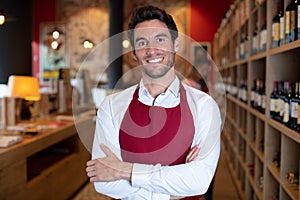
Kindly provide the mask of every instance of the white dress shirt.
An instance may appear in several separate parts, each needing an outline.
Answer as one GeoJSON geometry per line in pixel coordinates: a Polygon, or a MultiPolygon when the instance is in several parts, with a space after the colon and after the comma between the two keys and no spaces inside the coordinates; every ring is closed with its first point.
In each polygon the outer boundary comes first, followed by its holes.
{"type": "MultiPolygon", "coordinates": [[[[94,182],[95,188],[98,192],[118,199],[135,200],[159,200],[170,199],[170,196],[192,196],[202,194],[206,192],[213,177],[216,169],[220,153],[220,140],[221,118],[219,108],[211,96],[199,90],[183,84],[185,89],[188,103],[193,116],[195,131],[192,147],[198,143],[200,151],[195,160],[189,163],[172,166],[152,165],[134,163],[132,174],[131,181],[121,180],[110,182],[94,182]]],[[[119,130],[124,115],[132,99],[135,90],[137,86],[136,85],[117,93],[109,96],[104,100],[99,109],[97,115],[96,126],[92,154],[92,159],[106,156],[100,148],[101,143],[107,145],[117,156],[121,160],[122,160],[119,142],[119,130]]],[[[140,81],[139,96],[139,101],[147,105],[161,106],[170,108],[178,105],[180,100],[179,86],[180,82],[177,76],[165,93],[161,94],[155,99],[151,96],[143,84],[142,80],[140,81]]]]}

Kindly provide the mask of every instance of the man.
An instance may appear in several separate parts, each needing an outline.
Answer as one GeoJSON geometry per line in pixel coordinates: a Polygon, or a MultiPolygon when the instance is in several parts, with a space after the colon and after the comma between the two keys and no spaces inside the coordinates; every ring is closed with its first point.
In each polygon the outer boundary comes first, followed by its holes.
{"type": "Polygon", "coordinates": [[[138,85],[133,86],[123,91],[107,97],[98,109],[92,156],[92,160],[87,162],[87,174],[98,192],[119,199],[155,199],[159,200],[200,195],[204,194],[208,188],[215,172],[220,152],[220,136],[221,120],[218,106],[212,98],[203,92],[186,85],[181,84],[175,72],[174,66],[176,53],[179,49],[180,44],[176,25],[172,17],[163,10],[152,6],[147,6],[138,9],[133,13],[129,25],[129,38],[134,50],[134,55],[137,60],[142,72],[142,78],[138,85]]]}

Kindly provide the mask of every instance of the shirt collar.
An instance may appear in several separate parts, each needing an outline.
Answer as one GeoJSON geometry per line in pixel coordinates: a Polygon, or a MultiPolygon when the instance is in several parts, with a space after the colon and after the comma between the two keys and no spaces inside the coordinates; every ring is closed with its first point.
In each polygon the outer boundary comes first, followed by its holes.
{"type": "MultiPolygon", "coordinates": [[[[165,93],[167,93],[165,94],[171,93],[177,98],[179,97],[180,89],[180,82],[177,76],[176,75],[174,80],[168,88],[165,93]]],[[[143,95],[151,96],[147,90],[143,82],[143,79],[141,79],[139,85],[140,89],[139,87],[139,96],[145,96],[143,95]]]]}

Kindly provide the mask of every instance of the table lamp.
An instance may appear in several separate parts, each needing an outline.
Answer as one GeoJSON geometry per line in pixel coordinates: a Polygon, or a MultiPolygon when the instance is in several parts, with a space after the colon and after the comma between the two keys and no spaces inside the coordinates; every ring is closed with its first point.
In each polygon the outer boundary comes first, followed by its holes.
{"type": "Polygon", "coordinates": [[[31,114],[30,107],[31,106],[33,105],[33,101],[38,101],[40,100],[40,96],[38,79],[34,77],[28,76],[22,76],[10,75],[8,81],[8,96],[11,97],[21,98],[22,100],[21,110],[20,117],[21,115],[21,120],[29,119],[31,118],[31,114]]]}

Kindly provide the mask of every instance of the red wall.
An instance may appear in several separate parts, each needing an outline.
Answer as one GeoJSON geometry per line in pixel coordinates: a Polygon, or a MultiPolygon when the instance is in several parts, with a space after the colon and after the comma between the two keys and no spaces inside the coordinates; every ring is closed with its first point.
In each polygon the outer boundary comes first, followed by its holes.
{"type": "Polygon", "coordinates": [[[230,6],[230,4],[234,1],[232,0],[208,0],[210,1],[204,0],[190,0],[190,37],[197,41],[203,41],[212,42],[213,40],[214,35],[218,28],[224,15],[225,15],[230,6]]]}
{"type": "MultiPolygon", "coordinates": [[[[223,17],[228,9],[230,5],[234,0],[208,0],[210,1],[202,0],[190,0],[190,14],[189,18],[190,20],[189,25],[190,25],[189,29],[190,37],[199,42],[203,41],[208,42],[212,42],[214,35],[218,28],[223,17]]],[[[34,26],[32,48],[32,74],[36,76],[39,71],[39,26],[41,22],[52,22],[56,20],[56,1],[52,0],[33,0],[33,12],[34,20],[33,22],[34,26]]]]}
{"type": "Polygon", "coordinates": [[[39,71],[39,44],[40,40],[39,33],[40,23],[43,22],[54,22],[56,19],[56,1],[52,0],[33,0],[33,25],[34,29],[33,31],[32,52],[32,75],[36,77],[39,71]]]}

